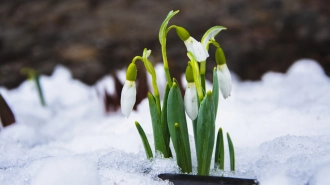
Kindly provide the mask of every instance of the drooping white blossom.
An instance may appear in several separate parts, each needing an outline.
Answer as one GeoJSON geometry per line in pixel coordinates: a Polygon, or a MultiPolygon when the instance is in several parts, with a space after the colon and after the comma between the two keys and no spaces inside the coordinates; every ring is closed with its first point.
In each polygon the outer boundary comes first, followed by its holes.
{"type": "Polygon", "coordinates": [[[135,81],[132,81],[126,80],[121,93],[121,108],[122,114],[126,116],[127,117],[129,116],[131,112],[136,101],[136,86],[135,81]]]}
{"type": "Polygon", "coordinates": [[[209,57],[208,51],[205,48],[200,42],[196,40],[192,37],[189,37],[188,39],[184,41],[185,44],[187,48],[187,51],[192,53],[197,61],[199,62],[204,61],[206,61],[207,57],[209,57]]]}
{"type": "Polygon", "coordinates": [[[186,89],[184,97],[184,105],[186,112],[188,116],[191,120],[195,120],[197,118],[198,112],[198,101],[197,96],[195,83],[188,83],[186,89]]]}
{"type": "Polygon", "coordinates": [[[231,77],[230,72],[226,64],[221,64],[223,65],[217,65],[217,72],[219,87],[222,94],[225,99],[229,97],[231,94],[232,85],[231,81],[231,77]]]}

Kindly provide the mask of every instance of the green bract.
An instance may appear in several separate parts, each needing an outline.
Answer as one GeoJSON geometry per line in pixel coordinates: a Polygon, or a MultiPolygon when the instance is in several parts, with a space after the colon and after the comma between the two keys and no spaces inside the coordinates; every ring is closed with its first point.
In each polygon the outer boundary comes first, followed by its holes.
{"type": "Polygon", "coordinates": [[[209,41],[215,40],[214,36],[215,37],[221,30],[225,30],[228,28],[221,26],[215,26],[213,27],[206,31],[206,32],[203,36],[201,42],[208,51],[208,47],[209,41]]]}
{"type": "Polygon", "coordinates": [[[169,13],[163,22],[160,28],[159,34],[159,38],[160,44],[163,44],[163,39],[166,39],[166,33],[167,25],[169,21],[173,16],[179,12],[179,10],[178,10],[174,12],[173,10],[169,12],[169,13]]]}
{"type": "MultiPolygon", "coordinates": [[[[151,50],[144,49],[142,56],[138,56],[134,57],[127,70],[127,80],[135,81],[137,71],[135,61],[142,61],[146,69],[152,78],[153,93],[148,92],[148,100],[153,132],[154,146],[155,153],[159,153],[165,158],[169,158],[173,156],[171,151],[175,151],[177,163],[183,172],[190,173],[196,168],[199,175],[209,175],[214,146],[215,146],[215,163],[214,168],[224,170],[224,139],[222,130],[220,127],[216,139],[216,118],[218,109],[219,93],[219,89],[226,93],[226,97],[230,96],[231,85],[229,69],[223,65],[219,67],[219,64],[223,64],[226,62],[224,54],[218,43],[214,37],[222,30],[227,28],[220,26],[214,26],[207,31],[200,42],[194,39],[185,28],[174,25],[168,26],[169,20],[180,11],[170,11],[161,25],[159,32],[159,38],[166,77],[167,82],[162,105],[161,104],[158,88],[156,72],[151,61],[147,58],[151,55],[151,50]],[[179,85],[176,79],[171,78],[167,60],[166,47],[166,39],[167,33],[174,27],[178,35],[187,47],[187,55],[189,59],[185,73],[187,82],[186,92],[183,100],[179,85]],[[216,65],[219,68],[214,68],[212,89],[207,91],[205,83],[206,69],[206,62],[208,55],[209,44],[216,46],[216,65]],[[188,113],[193,129],[193,133],[189,133],[194,136],[197,160],[197,168],[192,167],[191,143],[189,139],[188,125],[186,113],[188,113]],[[170,147],[170,141],[173,145],[173,148],[170,147]]],[[[147,158],[152,160],[154,156],[146,136],[142,128],[137,121],[135,123],[139,134],[140,134],[147,158]]],[[[227,138],[229,147],[231,170],[235,170],[235,159],[233,142],[227,132],[227,138]]],[[[132,110],[125,110],[129,112],[132,110]]]]}

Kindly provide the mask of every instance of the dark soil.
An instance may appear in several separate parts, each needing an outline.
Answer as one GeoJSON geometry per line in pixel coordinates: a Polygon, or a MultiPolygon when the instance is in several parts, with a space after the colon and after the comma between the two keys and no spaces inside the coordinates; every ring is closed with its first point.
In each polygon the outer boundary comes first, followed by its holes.
{"type": "MultiPolygon", "coordinates": [[[[215,25],[225,26],[229,29],[222,32],[216,37],[225,52],[229,68],[242,78],[257,80],[268,70],[283,72],[296,60],[302,58],[311,58],[317,60],[324,68],[327,74],[330,75],[330,1],[326,0],[257,0],[253,1],[233,0],[198,0],[194,1],[184,0],[153,1],[113,0],[0,0],[0,86],[11,88],[16,87],[26,78],[19,73],[23,67],[31,67],[41,74],[50,75],[57,64],[62,64],[70,68],[74,77],[88,84],[93,84],[105,74],[113,73],[117,69],[126,67],[135,55],[142,55],[142,51],[146,47],[152,50],[153,62],[161,62],[161,55],[158,37],[159,26],[170,10],[180,10],[180,13],[173,18],[170,23],[184,26],[198,41],[207,29],[215,25]]],[[[185,70],[187,59],[186,50],[184,45],[173,30],[168,36],[168,56],[171,70],[179,74],[185,70]]],[[[207,66],[210,71],[214,66],[214,49],[210,48],[211,57],[207,66]]]]}

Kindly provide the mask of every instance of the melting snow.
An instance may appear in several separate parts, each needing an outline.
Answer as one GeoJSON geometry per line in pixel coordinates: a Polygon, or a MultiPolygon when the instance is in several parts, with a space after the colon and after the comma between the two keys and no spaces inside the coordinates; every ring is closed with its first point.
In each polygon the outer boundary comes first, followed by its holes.
{"type": "MultiPolygon", "coordinates": [[[[102,100],[97,96],[97,89],[106,89],[110,92],[114,80],[110,77],[105,77],[94,86],[90,87],[72,78],[70,73],[66,68],[58,66],[51,77],[41,76],[41,82],[45,96],[47,107],[42,107],[39,102],[35,85],[27,80],[16,89],[10,91],[0,86],[0,91],[15,114],[17,123],[3,129],[0,133],[0,185],[23,185],[27,184],[36,185],[46,184],[53,185],[71,185],[130,184],[170,184],[155,177],[160,173],[180,173],[174,159],[167,159],[157,158],[152,161],[146,160],[141,140],[135,127],[134,121],[139,121],[147,134],[150,144],[153,145],[153,138],[147,100],[142,101],[137,110],[132,112],[129,118],[125,118],[119,111],[108,115],[104,112],[102,100]]],[[[311,60],[299,60],[285,74],[269,72],[264,75],[261,81],[240,81],[233,73],[233,87],[232,96],[226,100],[220,99],[217,120],[217,128],[222,127],[224,131],[229,132],[235,145],[237,168],[236,173],[229,173],[225,175],[248,178],[256,178],[264,185],[282,184],[283,185],[301,184],[321,185],[330,183],[330,118],[330,80],[319,65],[311,60]]],[[[164,81],[160,81],[160,91],[164,88],[164,81]]],[[[193,129],[188,121],[190,135],[193,129]]],[[[192,144],[193,160],[195,158],[193,142],[192,144]]],[[[228,156],[225,169],[229,169],[228,156]]],[[[212,175],[218,175],[219,171],[213,171],[212,175]]],[[[158,65],[157,71],[162,70],[158,65]]],[[[211,89],[209,82],[206,86],[211,89]]],[[[117,74],[124,74],[121,70],[117,74]]],[[[195,166],[197,161],[192,161],[195,166]]]]}

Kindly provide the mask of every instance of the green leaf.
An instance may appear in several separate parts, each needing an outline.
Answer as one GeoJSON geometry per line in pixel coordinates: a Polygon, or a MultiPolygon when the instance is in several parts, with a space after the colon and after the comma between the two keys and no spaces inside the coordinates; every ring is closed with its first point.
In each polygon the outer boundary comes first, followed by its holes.
{"type": "Polygon", "coordinates": [[[215,133],[215,121],[214,106],[212,92],[208,91],[205,96],[202,102],[201,103],[198,115],[197,126],[197,149],[198,175],[209,175],[210,168],[213,149],[214,145],[215,133]]]}
{"type": "Polygon", "coordinates": [[[231,171],[235,171],[235,156],[234,147],[231,139],[229,133],[227,133],[227,137],[229,150],[230,158],[230,167],[231,171]]]}
{"type": "MultiPolygon", "coordinates": [[[[178,150],[176,153],[178,166],[181,167],[182,172],[188,173],[192,172],[192,167],[186,164],[190,163],[186,157],[186,156],[191,154],[186,152],[189,152],[185,150],[178,150]]],[[[177,137],[176,144],[179,149],[185,148],[184,143],[182,136],[180,127],[178,123],[176,123],[174,124],[176,139],[177,137]]]]}
{"type": "Polygon", "coordinates": [[[218,105],[219,99],[219,86],[216,70],[216,68],[214,68],[213,73],[213,81],[212,94],[214,102],[215,117],[217,114],[218,105]]]}
{"type": "Polygon", "coordinates": [[[181,93],[176,80],[174,78],[174,81],[169,93],[168,97],[167,106],[167,118],[169,131],[171,136],[174,148],[177,155],[177,162],[179,166],[183,171],[184,172],[192,172],[191,155],[190,148],[188,131],[187,127],[185,111],[181,93]],[[175,127],[175,123],[177,123],[181,134],[180,133],[180,138],[177,137],[177,132],[175,127]],[[179,143],[179,139],[181,141],[182,138],[182,142],[181,144],[179,143]],[[183,156],[179,156],[178,158],[178,155],[185,155],[183,156]],[[180,161],[181,159],[185,161],[180,161]],[[180,145],[181,145],[182,144],[182,147],[178,145],[180,145]]]}
{"type": "Polygon", "coordinates": [[[167,26],[169,21],[173,16],[179,12],[179,10],[175,11],[175,12],[172,10],[171,10],[163,22],[160,28],[159,33],[159,39],[161,46],[163,41],[163,40],[165,37],[167,26]]]}
{"type": "Polygon", "coordinates": [[[198,115],[195,120],[192,120],[193,129],[194,135],[195,145],[196,151],[197,153],[197,125],[198,115]]]}
{"type": "Polygon", "coordinates": [[[157,107],[154,96],[149,92],[148,95],[149,106],[152,123],[153,133],[154,137],[155,151],[157,151],[161,152],[164,156],[168,156],[167,149],[166,151],[166,146],[163,133],[162,128],[160,117],[160,115],[158,112],[157,107]]]}
{"type": "Polygon", "coordinates": [[[143,129],[138,122],[135,122],[135,124],[141,138],[145,151],[147,158],[149,159],[153,158],[152,149],[151,151],[150,145],[148,141],[145,133],[143,129]]]}
{"type": "Polygon", "coordinates": [[[218,167],[222,170],[224,170],[224,158],[225,160],[224,144],[223,133],[222,128],[219,128],[217,136],[217,139],[215,153],[215,159],[214,168],[218,168],[218,167]]]}
{"type": "Polygon", "coordinates": [[[169,87],[168,82],[166,85],[164,97],[162,110],[161,113],[161,124],[164,138],[166,150],[167,150],[167,157],[164,153],[164,156],[165,158],[172,157],[172,154],[169,146],[170,142],[170,135],[167,122],[167,104],[168,96],[170,89],[170,85],[169,87]]]}
{"type": "Polygon", "coordinates": [[[206,32],[203,36],[201,42],[203,45],[204,46],[208,49],[207,45],[210,40],[214,39],[214,38],[221,30],[225,30],[228,28],[221,26],[215,26],[213,27],[206,31],[206,32]]]}

